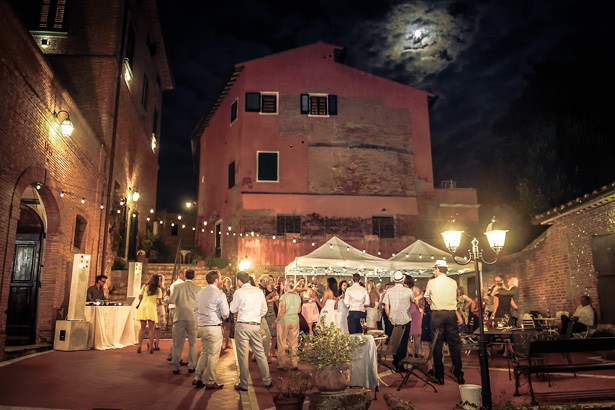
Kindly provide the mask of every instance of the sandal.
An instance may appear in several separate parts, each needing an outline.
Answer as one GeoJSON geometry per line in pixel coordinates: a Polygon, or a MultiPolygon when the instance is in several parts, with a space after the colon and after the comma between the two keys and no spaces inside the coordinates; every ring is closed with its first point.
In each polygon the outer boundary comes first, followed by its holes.
{"type": "Polygon", "coordinates": [[[141,353],[142,350],[140,345],[137,350],[137,353],[141,353]]]}

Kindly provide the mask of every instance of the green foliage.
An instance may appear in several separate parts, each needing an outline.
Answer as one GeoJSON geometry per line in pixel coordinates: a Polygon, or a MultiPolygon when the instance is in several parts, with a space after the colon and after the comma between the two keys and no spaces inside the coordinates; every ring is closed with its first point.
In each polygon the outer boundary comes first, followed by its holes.
{"type": "Polygon", "coordinates": [[[146,254],[153,248],[155,243],[158,239],[158,236],[154,235],[149,229],[147,229],[144,237],[141,241],[141,245],[140,243],[139,249],[145,251],[146,254]]]}
{"type": "Polygon", "coordinates": [[[274,396],[283,397],[298,397],[304,395],[306,391],[313,389],[314,384],[312,380],[312,374],[308,372],[307,373],[299,372],[294,372],[289,369],[287,377],[279,377],[273,381],[278,393],[274,393],[274,396]]]}
{"type": "Polygon", "coordinates": [[[228,267],[229,263],[227,259],[223,258],[215,258],[208,256],[204,258],[208,267],[210,268],[217,267],[218,269],[222,269],[228,267]]]}
{"type": "Polygon", "coordinates": [[[299,346],[297,355],[300,361],[312,365],[317,373],[321,372],[326,367],[330,365],[334,367],[351,361],[355,347],[363,343],[357,338],[343,332],[334,324],[325,325],[323,317],[319,326],[315,329],[313,335],[300,333],[299,338],[299,346]]]}
{"type": "Polygon", "coordinates": [[[121,259],[117,258],[119,259],[115,259],[113,264],[111,268],[111,270],[128,270],[128,264],[125,260],[121,259]]]}

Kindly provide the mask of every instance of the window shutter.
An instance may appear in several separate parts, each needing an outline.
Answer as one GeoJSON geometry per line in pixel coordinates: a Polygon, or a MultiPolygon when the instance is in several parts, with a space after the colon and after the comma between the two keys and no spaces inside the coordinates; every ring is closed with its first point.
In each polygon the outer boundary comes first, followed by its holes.
{"type": "Polygon", "coordinates": [[[277,99],[275,94],[263,94],[261,100],[262,104],[261,111],[263,113],[276,113],[277,111],[277,99]]]}
{"type": "Polygon", "coordinates": [[[329,108],[329,115],[337,115],[337,95],[330,95],[328,96],[329,108]]]}
{"type": "Polygon", "coordinates": [[[261,107],[261,94],[259,93],[246,93],[245,96],[246,100],[245,101],[245,111],[248,112],[259,112],[261,107]]]}
{"type": "Polygon", "coordinates": [[[309,114],[309,95],[307,94],[301,94],[300,106],[301,110],[301,114],[309,114]]]}

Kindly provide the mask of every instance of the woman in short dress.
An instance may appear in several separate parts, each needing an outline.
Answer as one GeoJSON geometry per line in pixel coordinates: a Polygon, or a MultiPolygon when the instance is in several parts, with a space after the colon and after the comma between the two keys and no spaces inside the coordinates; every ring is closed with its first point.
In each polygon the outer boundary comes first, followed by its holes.
{"type": "Polygon", "coordinates": [[[154,347],[154,327],[158,317],[157,306],[162,304],[162,291],[159,284],[159,274],[153,274],[146,284],[141,289],[139,295],[140,304],[135,318],[141,322],[141,328],[139,332],[137,353],[141,353],[141,347],[145,332],[146,326],[149,331],[149,352],[153,355],[154,347]]]}
{"type": "Polygon", "coordinates": [[[370,298],[370,302],[371,306],[366,308],[366,326],[365,326],[367,330],[373,330],[377,329],[377,323],[379,320],[379,296],[375,288],[375,284],[373,280],[367,280],[367,290],[370,298]]]}
{"type": "Polygon", "coordinates": [[[319,317],[319,313],[316,301],[317,296],[312,288],[309,288],[301,294],[303,303],[302,308],[302,314],[306,321],[308,325],[309,329],[309,334],[313,334],[313,324],[318,321],[319,317]]]}
{"type": "MultiPolygon", "coordinates": [[[[413,341],[414,357],[418,357],[420,353],[422,328],[422,314],[416,302],[410,304],[411,318],[411,324],[410,335],[413,341]]],[[[420,289],[415,285],[415,281],[412,277],[408,275],[407,280],[408,287],[412,290],[414,295],[415,301],[419,301],[419,297],[421,293],[420,289]]]]}
{"type": "MultiPolygon", "coordinates": [[[[230,341],[231,326],[232,328],[234,318],[234,314],[230,313],[227,319],[222,319],[222,326],[224,334],[223,345],[223,349],[228,349],[232,348],[232,344],[230,341]]],[[[222,290],[226,298],[229,305],[232,301],[234,292],[232,289],[232,282],[230,277],[224,277],[222,284],[222,290]]]]}

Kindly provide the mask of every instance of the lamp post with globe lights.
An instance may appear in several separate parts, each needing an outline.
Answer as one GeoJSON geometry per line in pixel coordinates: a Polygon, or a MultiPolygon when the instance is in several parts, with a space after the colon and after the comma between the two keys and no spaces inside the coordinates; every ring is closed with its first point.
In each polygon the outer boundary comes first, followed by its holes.
{"type": "Polygon", "coordinates": [[[459,259],[455,254],[458,250],[463,232],[455,227],[455,221],[451,220],[446,230],[442,233],[445,243],[455,262],[461,265],[466,265],[473,261],[475,266],[475,273],[479,314],[479,361],[481,373],[482,395],[482,408],[487,409],[492,409],[492,402],[487,353],[487,343],[484,332],[482,298],[480,262],[491,265],[496,263],[499,254],[504,245],[506,234],[509,230],[496,229],[495,225],[497,222],[494,216],[485,233],[490,246],[496,254],[496,258],[492,261],[488,261],[483,258],[482,251],[479,247],[479,240],[474,236],[471,242],[472,248],[468,250],[469,258],[459,259]]]}

